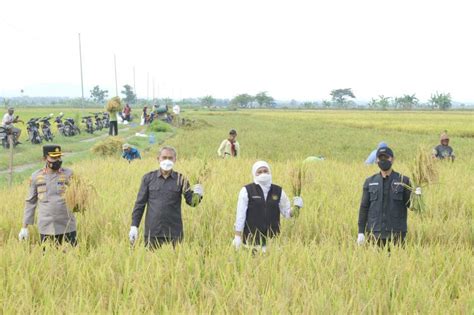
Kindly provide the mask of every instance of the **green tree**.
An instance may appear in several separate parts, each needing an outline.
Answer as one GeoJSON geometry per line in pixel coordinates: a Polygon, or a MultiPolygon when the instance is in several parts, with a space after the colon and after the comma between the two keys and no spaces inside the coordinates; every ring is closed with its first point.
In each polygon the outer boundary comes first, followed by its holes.
{"type": "Polygon", "coordinates": [[[133,88],[129,85],[127,84],[123,86],[124,90],[121,91],[121,95],[122,93],[125,97],[123,98],[124,102],[131,104],[134,104],[136,101],[136,95],[133,90],[133,88]]]}
{"type": "Polygon", "coordinates": [[[332,101],[339,107],[344,107],[348,104],[346,104],[347,97],[350,98],[355,98],[355,96],[351,88],[345,88],[343,89],[336,89],[331,91],[330,94],[332,98],[332,101]]]}
{"type": "Polygon", "coordinates": [[[419,101],[415,94],[410,95],[406,94],[401,97],[396,97],[394,100],[394,107],[400,109],[406,110],[410,110],[417,105],[419,101]]]}
{"type": "Polygon", "coordinates": [[[201,102],[201,105],[204,106],[208,106],[208,107],[212,106],[215,102],[216,100],[210,95],[208,95],[200,99],[201,102]]]}
{"type": "Polygon", "coordinates": [[[240,94],[233,98],[230,103],[231,103],[231,105],[237,106],[241,108],[249,108],[254,100],[254,97],[248,94],[240,94]]]}
{"type": "Polygon", "coordinates": [[[94,102],[98,103],[102,103],[104,102],[108,95],[108,90],[101,90],[98,84],[97,86],[96,84],[90,92],[91,97],[94,102]]]}
{"type": "Polygon", "coordinates": [[[255,97],[255,101],[256,100],[260,107],[270,107],[273,105],[274,99],[274,98],[268,95],[266,91],[258,93],[255,97]]]}
{"type": "Polygon", "coordinates": [[[322,107],[326,108],[330,108],[332,105],[332,103],[330,101],[326,100],[322,100],[322,107]]]}
{"type": "Polygon", "coordinates": [[[435,94],[431,95],[430,102],[433,108],[439,109],[442,110],[447,110],[452,107],[451,98],[451,97],[450,93],[440,93],[436,92],[435,94]]]}

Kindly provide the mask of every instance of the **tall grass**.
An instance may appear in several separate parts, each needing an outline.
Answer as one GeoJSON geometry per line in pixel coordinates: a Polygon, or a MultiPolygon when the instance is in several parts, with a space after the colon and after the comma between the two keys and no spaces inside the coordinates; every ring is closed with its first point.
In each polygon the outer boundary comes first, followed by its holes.
{"type": "MultiPolygon", "coordinates": [[[[72,165],[75,172],[88,178],[99,192],[95,210],[77,214],[79,246],[64,253],[53,248],[43,251],[38,242],[36,227],[30,228],[31,240],[19,244],[17,237],[21,224],[27,183],[0,192],[0,284],[0,299],[3,313],[231,313],[295,313],[299,314],[342,313],[386,313],[469,314],[474,309],[473,228],[474,188],[472,184],[474,147],[471,139],[452,137],[450,141],[459,155],[455,163],[440,163],[438,184],[427,187],[424,192],[427,210],[423,217],[410,214],[407,248],[393,248],[390,253],[373,247],[361,248],[355,244],[358,211],[364,179],[377,171],[376,167],[367,167],[362,162],[379,140],[388,140],[396,154],[395,169],[407,175],[419,144],[431,144],[431,136],[391,130],[376,131],[322,123],[315,114],[291,114],[291,125],[286,113],[260,112],[253,114],[236,112],[219,115],[195,114],[208,122],[208,127],[181,132],[167,143],[178,148],[177,170],[188,176],[199,174],[205,157],[208,171],[200,180],[207,193],[198,208],[183,206],[185,241],[175,249],[168,245],[155,252],[148,252],[141,246],[129,247],[128,236],[132,208],[142,175],[157,168],[156,147],[137,164],[120,163],[111,158],[85,161],[72,165]],[[257,158],[271,162],[274,181],[289,193],[293,187],[289,166],[314,154],[323,154],[327,160],[309,164],[302,188],[305,205],[297,219],[282,220],[281,236],[271,241],[267,254],[255,254],[245,251],[234,251],[231,245],[238,192],[242,186],[252,181],[250,170],[257,158]],[[238,128],[242,152],[241,159],[222,160],[215,157],[215,150],[229,125],[238,128]]],[[[141,225],[138,245],[143,245],[141,225]]]]}

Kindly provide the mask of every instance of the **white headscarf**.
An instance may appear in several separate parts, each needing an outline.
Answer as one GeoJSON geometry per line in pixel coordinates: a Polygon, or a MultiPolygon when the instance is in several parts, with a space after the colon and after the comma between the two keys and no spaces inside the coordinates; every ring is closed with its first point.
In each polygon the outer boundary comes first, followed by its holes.
{"type": "Polygon", "coordinates": [[[259,168],[264,167],[268,168],[270,176],[271,174],[271,169],[268,163],[264,161],[258,161],[253,165],[252,170],[252,174],[254,182],[254,183],[259,185],[267,189],[269,189],[272,183],[271,180],[269,183],[263,184],[257,180],[257,176],[256,173],[259,168]]]}

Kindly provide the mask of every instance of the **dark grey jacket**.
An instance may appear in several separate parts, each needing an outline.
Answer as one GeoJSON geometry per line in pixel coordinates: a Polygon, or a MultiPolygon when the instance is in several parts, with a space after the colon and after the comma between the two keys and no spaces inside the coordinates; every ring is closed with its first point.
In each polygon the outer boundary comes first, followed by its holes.
{"type": "Polygon", "coordinates": [[[359,212],[358,229],[359,233],[369,232],[378,237],[387,238],[393,233],[403,233],[407,232],[407,210],[410,206],[410,190],[404,187],[401,183],[410,186],[410,182],[409,178],[393,171],[389,177],[384,180],[380,173],[374,175],[366,179],[363,188],[363,194],[359,212]]]}
{"type": "Polygon", "coordinates": [[[189,182],[179,173],[173,171],[169,177],[165,179],[159,170],[144,174],[132,214],[132,226],[139,226],[146,206],[145,231],[145,238],[156,237],[163,237],[175,240],[181,240],[183,236],[183,228],[181,212],[181,207],[182,195],[184,196],[187,204],[192,205],[193,192],[190,187],[189,182]]]}

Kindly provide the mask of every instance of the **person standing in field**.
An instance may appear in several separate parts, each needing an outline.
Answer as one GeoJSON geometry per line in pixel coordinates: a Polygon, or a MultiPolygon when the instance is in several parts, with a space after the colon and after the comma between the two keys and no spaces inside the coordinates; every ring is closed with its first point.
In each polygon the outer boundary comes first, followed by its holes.
{"type": "Polygon", "coordinates": [[[240,156],[240,146],[236,139],[237,137],[237,131],[233,129],[229,131],[229,135],[227,139],[223,140],[217,151],[219,157],[224,158],[232,157],[236,157],[240,156]]]}
{"type": "Polygon", "coordinates": [[[73,246],[77,245],[76,219],[71,211],[67,208],[64,196],[68,184],[73,173],[70,169],[62,168],[62,157],[61,147],[57,145],[48,145],[43,147],[43,158],[45,162],[45,167],[33,173],[30,182],[30,186],[25,205],[23,225],[19,234],[19,240],[25,240],[29,237],[28,226],[34,224],[35,211],[38,206],[38,229],[40,234],[41,244],[49,239],[53,240],[55,244],[60,245],[65,241],[73,246]]]}
{"type": "Polygon", "coordinates": [[[132,112],[130,105],[127,103],[124,108],[123,111],[123,120],[125,120],[129,122],[131,121],[131,110],[132,112]]]}
{"type": "MultiPolygon", "coordinates": [[[[377,149],[376,157],[380,172],[366,179],[363,188],[363,193],[359,211],[357,244],[362,245],[365,241],[367,232],[370,236],[370,240],[382,247],[392,242],[395,244],[404,244],[407,231],[407,210],[410,206],[410,198],[411,194],[409,178],[401,175],[393,170],[394,155],[392,150],[388,147],[377,149]]],[[[421,196],[421,188],[416,188],[415,193],[421,196]]]]}
{"type": "Polygon", "coordinates": [[[382,142],[379,143],[377,149],[373,150],[369,155],[365,162],[366,166],[367,165],[375,164],[377,159],[376,156],[377,150],[381,148],[388,147],[387,143],[386,143],[382,141],[382,142]]]}
{"type": "Polygon", "coordinates": [[[118,134],[118,130],[117,113],[118,113],[122,111],[122,106],[121,101],[119,97],[114,97],[107,103],[106,107],[106,111],[108,112],[110,116],[110,120],[109,135],[113,136],[117,136],[118,134]]]}
{"type": "MultiPolygon", "coordinates": [[[[253,182],[243,187],[239,194],[237,208],[236,221],[234,226],[235,234],[233,245],[237,250],[244,244],[266,251],[267,241],[280,233],[280,215],[286,218],[292,217],[294,213],[291,209],[291,204],[289,199],[281,187],[273,184],[270,166],[265,161],[258,161],[253,165],[252,170],[253,182]]],[[[301,197],[294,197],[293,204],[299,208],[303,208],[303,201],[301,197]]]]}
{"type": "Polygon", "coordinates": [[[191,188],[189,182],[185,179],[183,175],[173,170],[174,164],[177,158],[177,154],[174,148],[165,146],[159,150],[158,159],[160,165],[160,169],[148,173],[143,176],[141,184],[133,210],[132,215],[132,222],[129,234],[130,244],[134,244],[138,236],[138,229],[146,206],[146,212],[144,233],[145,237],[145,246],[152,249],[155,249],[166,243],[170,243],[174,246],[178,243],[182,241],[184,235],[181,211],[182,195],[188,205],[195,207],[199,204],[203,197],[203,187],[199,184],[195,185],[191,188]]]}
{"type": "Polygon", "coordinates": [[[14,117],[14,108],[10,107],[3,117],[2,121],[2,125],[5,129],[10,130],[14,140],[15,144],[19,144],[21,143],[17,140],[19,139],[21,134],[21,130],[18,128],[14,127],[14,124],[18,122],[19,121],[18,116],[14,117]]]}
{"type": "Polygon", "coordinates": [[[449,144],[450,139],[446,131],[441,134],[440,139],[440,144],[433,149],[433,153],[432,154],[433,158],[436,158],[442,160],[447,160],[454,161],[455,157],[455,154],[453,149],[449,144]]]}
{"type": "Polygon", "coordinates": [[[133,160],[136,159],[141,159],[141,156],[139,152],[136,148],[133,148],[130,144],[126,143],[122,146],[123,153],[122,154],[122,158],[126,159],[129,163],[133,160]]]}

